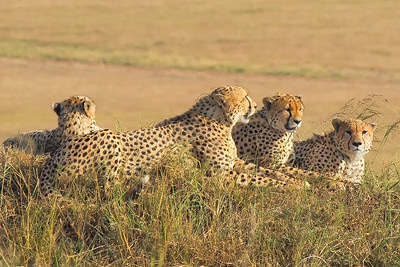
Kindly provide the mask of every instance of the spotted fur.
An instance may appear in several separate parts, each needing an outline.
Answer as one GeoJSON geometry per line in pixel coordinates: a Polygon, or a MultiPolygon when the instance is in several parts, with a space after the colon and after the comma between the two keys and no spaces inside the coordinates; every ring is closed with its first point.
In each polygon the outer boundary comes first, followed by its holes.
{"type": "Polygon", "coordinates": [[[7,139],[3,142],[3,146],[6,150],[12,148],[24,150],[33,154],[52,153],[55,149],[59,147],[62,141],[69,137],[81,134],[85,134],[100,129],[96,124],[95,119],[95,112],[96,106],[93,100],[86,96],[73,96],[61,102],[52,104],[52,108],[58,117],[58,128],[51,130],[39,130],[27,132],[18,135],[7,139]]]}
{"type": "Polygon", "coordinates": [[[91,171],[101,177],[106,177],[104,187],[108,188],[117,182],[120,177],[131,182],[129,186],[138,187],[152,179],[152,171],[166,153],[178,144],[187,144],[191,153],[203,167],[207,168],[209,175],[218,174],[228,177],[235,177],[240,185],[252,184],[265,186],[270,185],[282,186],[290,184],[301,187],[304,183],[269,170],[257,170],[253,164],[246,164],[237,158],[237,152],[235,144],[232,138],[232,128],[238,121],[247,122],[256,109],[256,104],[250,97],[247,90],[241,87],[233,86],[222,86],[200,99],[193,107],[183,114],[166,120],[151,128],[128,132],[122,132],[116,133],[109,130],[102,130],[69,139],[62,145],[46,163],[41,178],[40,184],[42,192],[46,195],[53,192],[56,181],[60,178],[62,173],[69,177],[75,177],[87,174],[91,171]]]}
{"type": "Polygon", "coordinates": [[[357,119],[351,119],[345,120],[337,119],[333,119],[332,124],[334,128],[332,132],[325,134],[316,134],[311,138],[305,141],[295,142],[294,147],[294,155],[289,159],[289,164],[305,170],[311,170],[322,173],[329,173],[333,175],[340,176],[346,180],[355,183],[361,183],[364,172],[364,157],[370,150],[372,146],[373,134],[376,127],[376,123],[367,123],[357,119]]]}
{"type": "Polygon", "coordinates": [[[292,151],[293,147],[293,136],[295,132],[301,125],[304,107],[301,97],[288,94],[278,94],[272,97],[265,97],[263,100],[264,107],[257,112],[251,118],[248,124],[238,123],[233,130],[233,137],[238,150],[238,156],[248,162],[256,164],[265,167],[270,167],[273,165],[284,165],[292,151]]]}

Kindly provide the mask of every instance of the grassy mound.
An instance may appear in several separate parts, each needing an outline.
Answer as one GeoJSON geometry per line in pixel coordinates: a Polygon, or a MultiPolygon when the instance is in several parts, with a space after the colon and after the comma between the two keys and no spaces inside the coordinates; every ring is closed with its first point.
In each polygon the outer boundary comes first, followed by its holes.
{"type": "Polygon", "coordinates": [[[123,189],[115,187],[106,198],[94,179],[80,179],[70,183],[63,195],[55,195],[48,199],[41,199],[37,191],[37,178],[46,157],[34,157],[21,152],[1,152],[0,157],[2,178],[0,194],[1,213],[0,218],[0,261],[2,266],[32,265],[39,266],[107,266],[319,266],[396,266],[400,264],[400,197],[399,170],[393,165],[385,167],[379,175],[367,171],[364,184],[359,188],[336,193],[318,188],[309,191],[289,190],[284,193],[272,188],[241,188],[218,177],[212,179],[204,177],[203,172],[189,164],[185,154],[176,155],[165,162],[150,186],[146,187],[136,199],[126,200],[123,189]]]}

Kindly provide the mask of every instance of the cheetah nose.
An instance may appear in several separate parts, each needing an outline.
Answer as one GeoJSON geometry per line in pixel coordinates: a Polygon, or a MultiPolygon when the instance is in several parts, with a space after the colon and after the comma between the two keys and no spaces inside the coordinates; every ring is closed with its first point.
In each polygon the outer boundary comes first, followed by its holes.
{"type": "Polygon", "coordinates": [[[363,143],[360,142],[353,142],[353,144],[352,142],[353,146],[358,147],[363,143]]]}
{"type": "Polygon", "coordinates": [[[299,125],[302,121],[300,120],[294,119],[294,122],[299,125]]]}

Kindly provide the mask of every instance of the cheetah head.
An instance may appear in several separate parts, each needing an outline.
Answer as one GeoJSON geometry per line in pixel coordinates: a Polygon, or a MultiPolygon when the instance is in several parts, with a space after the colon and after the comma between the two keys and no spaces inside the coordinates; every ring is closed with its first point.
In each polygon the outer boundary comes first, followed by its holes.
{"type": "Polygon", "coordinates": [[[96,106],[93,100],[86,96],[73,96],[63,101],[52,104],[52,108],[54,112],[58,115],[58,126],[64,130],[64,132],[67,136],[81,134],[85,134],[95,130],[101,129],[96,125],[95,114],[96,106]]]}
{"type": "Polygon", "coordinates": [[[223,86],[216,89],[212,92],[210,96],[213,102],[216,103],[219,108],[216,112],[218,112],[218,116],[220,120],[224,121],[233,126],[238,122],[247,123],[249,122],[250,116],[254,114],[256,109],[256,104],[250,97],[247,89],[237,86],[223,86]]]}
{"type": "Polygon", "coordinates": [[[337,118],[332,120],[332,124],[335,130],[336,136],[336,141],[339,148],[344,153],[350,157],[363,156],[368,153],[372,146],[373,136],[374,131],[376,127],[376,123],[367,123],[357,119],[342,120],[337,118]]]}
{"type": "Polygon", "coordinates": [[[261,112],[262,115],[274,129],[284,132],[292,132],[297,130],[301,125],[304,107],[301,96],[295,96],[288,94],[278,94],[271,97],[264,97],[263,102],[264,106],[261,112]]]}

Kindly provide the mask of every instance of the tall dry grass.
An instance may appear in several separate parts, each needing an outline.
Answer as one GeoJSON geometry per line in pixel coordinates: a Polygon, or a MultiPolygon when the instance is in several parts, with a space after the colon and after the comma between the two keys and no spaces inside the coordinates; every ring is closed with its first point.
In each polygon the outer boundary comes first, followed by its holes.
{"type": "Polygon", "coordinates": [[[0,153],[1,171],[3,177],[0,193],[0,261],[2,266],[206,266],[396,266],[400,264],[400,197],[399,168],[394,165],[389,166],[380,173],[367,172],[364,185],[342,192],[333,192],[316,187],[309,191],[289,190],[285,193],[271,188],[239,188],[235,184],[218,177],[206,178],[202,170],[189,167],[185,154],[179,154],[165,161],[161,170],[157,173],[151,186],[145,188],[136,199],[127,198],[121,188],[115,188],[106,198],[100,186],[96,186],[96,177],[74,180],[64,187],[63,194],[41,199],[37,191],[37,177],[46,157],[34,157],[24,152],[0,153]]]}

